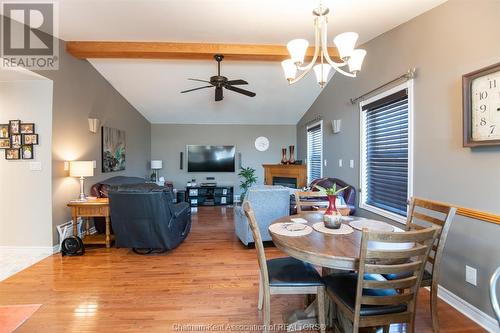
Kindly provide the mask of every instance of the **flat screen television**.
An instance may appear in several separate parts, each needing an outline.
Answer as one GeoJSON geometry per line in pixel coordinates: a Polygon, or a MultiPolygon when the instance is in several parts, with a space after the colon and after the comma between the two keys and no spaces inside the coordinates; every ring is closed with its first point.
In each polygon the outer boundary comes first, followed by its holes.
{"type": "Polygon", "coordinates": [[[187,145],[188,168],[188,172],[235,172],[235,146],[196,145],[187,145]]]}

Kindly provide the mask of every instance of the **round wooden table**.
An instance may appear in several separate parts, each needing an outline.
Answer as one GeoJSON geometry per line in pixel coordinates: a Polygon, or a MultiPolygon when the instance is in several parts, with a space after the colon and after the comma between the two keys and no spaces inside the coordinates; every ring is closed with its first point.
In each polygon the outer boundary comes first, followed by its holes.
{"type": "MultiPolygon", "coordinates": [[[[313,229],[311,233],[307,235],[294,237],[279,235],[269,231],[272,237],[274,243],[278,248],[292,257],[296,258],[309,263],[327,268],[343,270],[357,270],[358,266],[361,237],[362,233],[355,229],[353,233],[341,235],[332,235],[319,232],[313,229]]],[[[315,223],[323,221],[323,212],[306,212],[300,214],[283,217],[274,221],[272,224],[291,222],[291,218],[302,218],[308,221],[308,225],[312,227],[315,223]]]]}

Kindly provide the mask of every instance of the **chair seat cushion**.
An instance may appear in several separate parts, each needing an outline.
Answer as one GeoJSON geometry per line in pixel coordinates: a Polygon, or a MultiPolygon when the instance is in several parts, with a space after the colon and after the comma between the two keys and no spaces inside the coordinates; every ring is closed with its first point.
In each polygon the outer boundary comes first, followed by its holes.
{"type": "MultiPolygon", "coordinates": [[[[409,277],[414,274],[412,273],[414,272],[403,272],[405,273],[390,274],[386,274],[382,275],[388,280],[393,280],[405,278],[409,277]]],[[[425,270],[423,274],[422,283],[423,287],[424,286],[430,285],[432,281],[432,274],[425,270]]]]}
{"type": "Polygon", "coordinates": [[[294,258],[288,257],[283,258],[279,258],[267,260],[267,265],[268,269],[270,286],[283,287],[291,287],[322,286],[323,282],[321,277],[313,266],[294,258]]]}
{"type": "MultiPolygon", "coordinates": [[[[358,277],[357,273],[341,273],[339,274],[333,274],[323,278],[328,291],[335,294],[347,307],[354,311],[356,294],[357,282],[358,277]]],[[[403,304],[399,305],[361,305],[360,316],[368,316],[389,314],[405,312],[407,309],[406,305],[403,304]]],[[[363,289],[363,296],[388,296],[397,295],[397,291],[394,289],[363,289]]],[[[386,280],[381,274],[365,274],[365,280],[373,280],[382,281],[386,280]]]]}

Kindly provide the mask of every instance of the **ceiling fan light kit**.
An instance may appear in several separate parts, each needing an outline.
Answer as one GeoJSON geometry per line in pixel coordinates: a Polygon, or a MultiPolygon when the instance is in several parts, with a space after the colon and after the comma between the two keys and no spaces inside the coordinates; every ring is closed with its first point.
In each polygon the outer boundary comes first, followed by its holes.
{"type": "Polygon", "coordinates": [[[215,54],[214,58],[217,62],[218,69],[218,73],[216,76],[212,76],[209,81],[205,80],[197,79],[190,78],[189,80],[202,82],[210,84],[205,86],[204,86],[182,91],[180,92],[183,93],[191,92],[193,91],[202,89],[215,87],[215,102],[220,101],[224,99],[223,92],[223,88],[250,97],[254,97],[257,95],[255,93],[241,88],[235,87],[235,85],[245,85],[249,83],[243,79],[229,80],[226,76],[221,76],[220,71],[220,66],[224,56],[220,54],[215,54]]]}
{"type": "Polygon", "coordinates": [[[337,35],[333,40],[342,62],[336,62],[331,59],[328,53],[327,32],[328,15],[329,9],[321,5],[313,11],[314,18],[315,38],[315,48],[312,61],[308,65],[303,66],[305,55],[309,44],[307,40],[303,39],[294,39],[287,44],[287,48],[290,54],[291,58],[283,61],[281,64],[286,78],[290,84],[296,83],[301,79],[312,69],[314,70],[318,84],[323,88],[326,83],[330,72],[334,73],[337,72],[349,77],[356,77],[356,74],[361,70],[363,61],[366,55],[366,51],[361,49],[354,49],[358,38],[358,34],[354,32],[347,32],[337,35]],[[348,70],[342,69],[347,66],[348,70]]]}

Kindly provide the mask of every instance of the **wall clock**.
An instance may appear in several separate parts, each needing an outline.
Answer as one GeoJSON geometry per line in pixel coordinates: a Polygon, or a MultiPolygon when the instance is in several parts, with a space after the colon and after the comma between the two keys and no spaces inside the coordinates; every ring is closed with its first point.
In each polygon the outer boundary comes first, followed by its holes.
{"type": "Polygon", "coordinates": [[[269,147],[269,142],[268,138],[262,136],[255,139],[255,147],[257,150],[262,152],[267,150],[269,147]]]}
{"type": "Polygon", "coordinates": [[[463,75],[462,81],[463,95],[463,147],[470,147],[500,145],[500,63],[463,75]]]}

